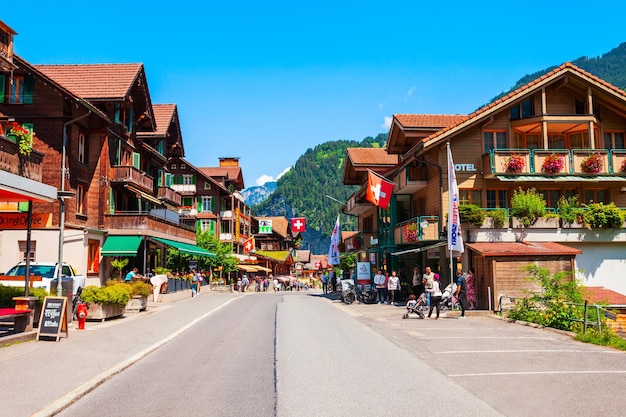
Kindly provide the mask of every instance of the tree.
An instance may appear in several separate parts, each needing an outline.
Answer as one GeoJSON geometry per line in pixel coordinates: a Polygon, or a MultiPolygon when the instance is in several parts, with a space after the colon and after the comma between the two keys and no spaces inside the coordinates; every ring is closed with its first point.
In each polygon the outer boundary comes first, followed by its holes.
{"type": "Polygon", "coordinates": [[[227,273],[236,271],[237,269],[238,259],[233,254],[232,249],[229,245],[222,242],[212,235],[208,231],[206,232],[198,233],[196,238],[197,246],[205,249],[215,254],[217,256],[213,258],[205,257],[199,258],[199,268],[202,270],[207,270],[210,268],[215,268],[219,266],[223,267],[223,271],[227,273]]]}

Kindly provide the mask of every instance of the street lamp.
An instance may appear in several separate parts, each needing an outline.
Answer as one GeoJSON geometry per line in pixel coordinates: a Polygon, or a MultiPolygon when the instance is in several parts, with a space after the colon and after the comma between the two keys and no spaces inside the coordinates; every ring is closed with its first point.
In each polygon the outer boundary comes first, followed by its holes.
{"type": "Polygon", "coordinates": [[[59,241],[58,259],[57,276],[57,297],[62,296],[62,280],[63,258],[64,235],[65,219],[65,204],[64,199],[68,197],[74,197],[75,193],[71,191],[57,191],[57,197],[60,203],[60,218],[59,241]]]}

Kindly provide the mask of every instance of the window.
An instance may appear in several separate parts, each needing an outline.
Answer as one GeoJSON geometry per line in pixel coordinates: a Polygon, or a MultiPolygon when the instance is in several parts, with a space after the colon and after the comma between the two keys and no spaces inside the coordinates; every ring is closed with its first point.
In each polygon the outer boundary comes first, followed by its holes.
{"type": "Polygon", "coordinates": [[[507,194],[508,194],[507,190],[486,190],[487,208],[508,208],[508,198],[507,194]]]}
{"type": "Polygon", "coordinates": [[[32,104],[33,100],[33,90],[34,80],[32,76],[13,76],[12,83],[9,79],[8,92],[8,103],[13,104],[32,104]]]}
{"type": "Polygon", "coordinates": [[[583,100],[575,99],[575,114],[579,115],[586,114],[586,106],[584,101],[583,100]]]}
{"type": "Polygon", "coordinates": [[[515,106],[510,109],[510,120],[517,120],[521,118],[526,118],[534,116],[534,105],[533,100],[534,99],[530,98],[525,100],[521,103],[515,106]]]}
{"type": "Polygon", "coordinates": [[[568,136],[569,144],[568,149],[587,149],[590,147],[589,140],[589,136],[587,132],[581,133],[571,134],[568,136]]]}
{"type": "Polygon", "coordinates": [[[100,251],[100,241],[98,240],[88,239],[88,260],[87,269],[88,273],[99,273],[100,251]]]}
{"type": "Polygon", "coordinates": [[[204,219],[200,221],[200,228],[201,232],[209,232],[209,234],[214,235],[215,233],[215,228],[216,222],[213,220],[211,220],[204,219]]]}
{"type": "Polygon", "coordinates": [[[206,190],[210,190],[211,188],[211,184],[209,182],[205,182],[204,185],[204,189],[206,190]]]}
{"type": "Polygon", "coordinates": [[[76,190],[76,212],[79,214],[85,214],[84,209],[84,200],[85,196],[84,185],[80,184],[78,184],[76,190]]]}
{"type": "MultiPolygon", "coordinates": [[[[24,261],[26,261],[26,241],[18,241],[18,246],[20,254],[20,258],[24,261]]],[[[30,261],[33,262],[35,261],[36,247],[36,241],[32,240],[31,239],[30,246],[30,261]]],[[[31,270],[31,275],[35,273],[31,270]]]]}
{"type": "Polygon", "coordinates": [[[177,165],[174,163],[172,163],[170,168],[171,170],[175,170],[177,169],[177,165]]]}
{"type": "Polygon", "coordinates": [[[470,204],[476,205],[480,207],[482,206],[481,190],[465,189],[459,189],[459,203],[467,205],[470,204]]]}
{"type": "Polygon", "coordinates": [[[201,199],[201,211],[204,212],[211,212],[212,210],[212,201],[213,197],[211,196],[202,196],[201,199]]]}
{"type": "Polygon", "coordinates": [[[375,230],[373,224],[374,224],[373,217],[372,215],[369,216],[363,219],[363,226],[362,230],[366,232],[371,232],[375,230]]]}
{"type": "Polygon", "coordinates": [[[601,203],[608,204],[607,197],[609,194],[606,189],[590,189],[585,191],[585,199],[584,204],[596,203],[601,203]]]}
{"type": "Polygon", "coordinates": [[[624,136],[624,132],[605,132],[604,137],[604,149],[624,149],[625,147],[624,136]]]}
{"type": "Polygon", "coordinates": [[[78,162],[81,163],[85,164],[87,163],[86,156],[86,140],[84,132],[80,132],[78,138],[78,162]]]}
{"type": "Polygon", "coordinates": [[[180,165],[180,169],[183,170],[187,169],[186,168],[186,164],[181,163],[180,165]]]}
{"type": "Polygon", "coordinates": [[[549,135],[548,138],[548,149],[565,149],[565,139],[564,135],[549,135]]]}
{"type": "Polygon", "coordinates": [[[194,180],[193,175],[190,174],[186,174],[182,176],[184,185],[189,185],[194,184],[194,180]]]}
{"type": "Polygon", "coordinates": [[[538,149],[543,148],[543,144],[540,138],[540,135],[530,134],[526,134],[515,132],[513,138],[512,148],[517,149],[538,149]]]}
{"type": "Polygon", "coordinates": [[[484,131],[484,152],[488,152],[494,149],[501,149],[506,148],[506,132],[502,131],[484,131]]]}
{"type": "Polygon", "coordinates": [[[405,221],[411,219],[411,195],[396,195],[396,199],[397,221],[400,222],[405,221]]]}
{"type": "Polygon", "coordinates": [[[558,206],[558,202],[561,197],[561,190],[557,189],[552,189],[550,190],[541,190],[537,191],[543,196],[543,198],[546,202],[546,208],[557,208],[558,206]]]}

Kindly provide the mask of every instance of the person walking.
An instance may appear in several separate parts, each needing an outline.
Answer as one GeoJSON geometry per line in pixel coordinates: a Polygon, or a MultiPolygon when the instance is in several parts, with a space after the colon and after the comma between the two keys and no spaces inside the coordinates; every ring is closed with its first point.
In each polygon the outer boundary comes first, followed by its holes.
{"type": "Polygon", "coordinates": [[[325,273],[323,273],[321,277],[321,278],[323,293],[326,294],[328,293],[328,275],[325,273]]]}
{"type": "Polygon", "coordinates": [[[423,276],[422,282],[424,286],[426,294],[427,300],[427,306],[430,306],[430,301],[431,293],[430,289],[432,289],[433,284],[435,275],[431,270],[431,269],[430,265],[425,268],[425,272],[423,276]]]}
{"type": "Polygon", "coordinates": [[[374,284],[376,287],[377,292],[378,296],[378,304],[382,304],[382,303],[386,302],[387,296],[386,298],[385,276],[382,271],[383,270],[379,269],[374,277],[374,284]]]}
{"type": "Polygon", "coordinates": [[[244,274],[242,280],[242,292],[246,292],[249,285],[249,280],[246,274],[244,274]]]}
{"type": "Polygon", "coordinates": [[[457,290],[455,296],[458,300],[461,306],[461,314],[458,319],[465,319],[465,311],[468,305],[467,294],[467,283],[465,275],[461,272],[463,271],[459,269],[457,272],[457,290]]]}
{"type": "Polygon", "coordinates": [[[197,296],[197,295],[198,275],[195,269],[192,269],[191,274],[192,274],[191,279],[191,285],[192,298],[197,296]]]}
{"type": "Polygon", "coordinates": [[[436,310],[436,315],[435,319],[438,319],[440,314],[440,304],[442,296],[442,292],[440,288],[440,283],[439,278],[440,277],[436,276],[433,282],[433,284],[429,291],[431,295],[430,298],[430,304],[428,318],[430,320],[432,313],[434,307],[436,310]]]}
{"type": "Polygon", "coordinates": [[[387,284],[387,288],[389,292],[390,296],[390,304],[397,305],[397,299],[399,298],[400,284],[400,280],[398,276],[396,271],[394,270],[388,280],[387,284]]]}

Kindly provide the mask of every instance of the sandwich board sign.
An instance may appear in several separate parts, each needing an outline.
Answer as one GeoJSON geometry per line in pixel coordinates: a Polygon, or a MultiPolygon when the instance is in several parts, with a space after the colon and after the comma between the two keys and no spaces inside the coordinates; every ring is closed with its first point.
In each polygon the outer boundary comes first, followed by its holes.
{"type": "Polygon", "coordinates": [[[39,322],[39,327],[37,337],[37,341],[42,337],[54,337],[57,342],[60,337],[60,332],[64,331],[66,337],[68,337],[67,314],[67,297],[45,297],[39,322]]]}

